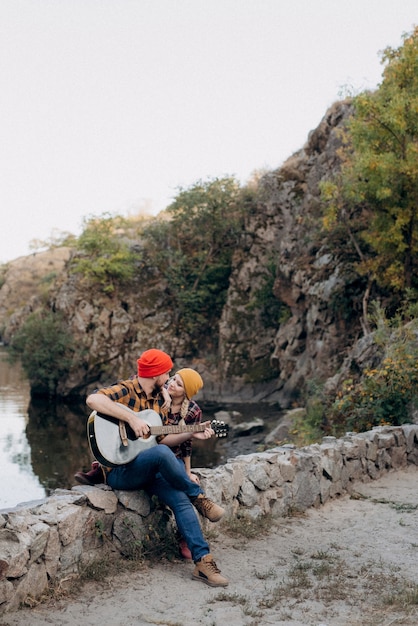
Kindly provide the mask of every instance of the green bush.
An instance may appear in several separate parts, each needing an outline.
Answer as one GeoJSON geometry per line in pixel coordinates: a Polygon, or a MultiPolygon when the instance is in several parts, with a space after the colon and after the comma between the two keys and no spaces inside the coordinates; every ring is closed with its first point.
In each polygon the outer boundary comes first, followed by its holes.
{"type": "Polygon", "coordinates": [[[321,441],[323,436],[329,434],[327,427],[327,407],[329,404],[329,400],[326,395],[323,384],[315,380],[310,380],[307,385],[304,410],[294,419],[291,435],[291,441],[299,446],[307,445],[321,441]]]}
{"type": "Polygon", "coordinates": [[[324,435],[341,436],[348,432],[365,432],[376,426],[389,425],[400,425],[411,420],[412,410],[418,406],[418,324],[416,294],[409,292],[413,299],[412,303],[408,303],[391,319],[387,319],[384,311],[377,304],[372,305],[373,313],[370,320],[374,325],[373,339],[375,348],[374,359],[377,365],[366,367],[362,370],[357,366],[352,378],[344,380],[336,393],[326,392],[323,385],[315,381],[308,381],[305,403],[305,414],[298,419],[291,440],[299,445],[304,445],[320,441],[324,435]]]}
{"type": "Polygon", "coordinates": [[[24,370],[28,377],[33,394],[55,396],[59,380],[66,376],[69,372],[74,352],[74,344],[72,335],[68,332],[65,320],[59,315],[51,312],[32,314],[15,334],[10,347],[10,355],[12,359],[20,358],[24,370]]]}
{"type": "Polygon", "coordinates": [[[116,288],[118,284],[127,284],[134,277],[138,260],[137,254],[132,251],[128,241],[123,239],[123,231],[129,227],[128,221],[119,216],[114,217],[106,215],[99,218],[91,218],[86,220],[84,229],[76,244],[76,249],[79,253],[74,258],[72,264],[72,271],[82,274],[85,279],[92,283],[100,286],[105,293],[112,293],[116,288]]]}
{"type": "Polygon", "coordinates": [[[329,429],[340,435],[342,431],[365,431],[377,425],[399,425],[410,420],[412,410],[418,403],[418,322],[417,318],[407,319],[412,310],[411,306],[406,312],[402,311],[390,321],[386,319],[383,312],[376,306],[372,320],[376,326],[374,333],[374,341],[382,356],[378,366],[364,370],[359,381],[346,380],[333,403],[326,411],[326,421],[329,429]]]}
{"type": "Polygon", "coordinates": [[[410,420],[410,410],[416,404],[418,379],[418,350],[405,351],[405,346],[398,345],[391,356],[384,358],[379,368],[366,369],[360,383],[354,384],[351,380],[346,381],[343,387],[328,414],[328,422],[334,426],[338,432],[342,425],[344,431],[364,431],[378,425],[399,425],[410,420]]]}

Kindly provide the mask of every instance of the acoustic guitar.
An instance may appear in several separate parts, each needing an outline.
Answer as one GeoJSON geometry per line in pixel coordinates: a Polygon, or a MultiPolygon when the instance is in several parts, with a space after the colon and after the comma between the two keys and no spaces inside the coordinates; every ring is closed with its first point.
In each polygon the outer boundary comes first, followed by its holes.
{"type": "Polygon", "coordinates": [[[151,409],[135,412],[123,405],[119,405],[144,420],[149,425],[149,432],[147,436],[137,438],[133,431],[127,423],[114,417],[93,411],[87,421],[87,436],[91,451],[96,460],[105,466],[112,467],[128,463],[145,450],[154,446],[158,443],[156,438],[161,435],[171,434],[203,432],[208,425],[214,430],[216,437],[224,437],[228,435],[229,426],[223,422],[217,420],[191,425],[169,425],[163,426],[161,418],[158,413],[151,409]]]}

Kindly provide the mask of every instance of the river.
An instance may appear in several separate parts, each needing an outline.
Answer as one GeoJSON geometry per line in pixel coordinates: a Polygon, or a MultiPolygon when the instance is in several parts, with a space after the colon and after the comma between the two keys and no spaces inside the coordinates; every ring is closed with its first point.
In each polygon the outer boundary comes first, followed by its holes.
{"type": "Polygon", "coordinates": [[[9,506],[13,506],[22,501],[39,498],[45,496],[45,490],[38,477],[33,470],[30,445],[26,433],[26,428],[28,421],[28,414],[27,410],[30,398],[30,391],[29,386],[23,375],[19,364],[12,366],[6,363],[6,352],[0,348],[0,468],[2,477],[0,495],[0,509],[9,506]]]}
{"type": "Polygon", "coordinates": [[[0,469],[2,477],[0,493],[0,509],[13,506],[20,503],[43,498],[56,488],[69,488],[74,484],[73,474],[83,466],[88,466],[91,461],[85,430],[86,412],[82,406],[55,405],[45,401],[32,401],[30,394],[30,387],[19,363],[11,365],[7,360],[7,350],[0,346],[0,469]]]}
{"type": "MultiPolygon", "coordinates": [[[[30,387],[19,363],[12,365],[7,361],[7,350],[0,346],[0,467],[2,478],[0,493],[0,509],[13,507],[21,503],[43,498],[58,488],[69,489],[75,484],[73,476],[77,470],[89,468],[92,459],[86,435],[86,420],[89,412],[82,397],[79,404],[53,403],[43,400],[33,400],[30,395],[30,387]]],[[[213,439],[203,442],[195,441],[193,445],[192,467],[215,467],[227,461],[230,457],[255,451],[260,437],[229,437],[225,439],[213,439]]],[[[266,405],[262,407],[254,405],[224,406],[202,406],[204,419],[212,419],[219,410],[239,411],[236,421],[247,421],[260,416],[265,420],[267,431],[277,424],[281,416],[277,408],[266,405]]]]}

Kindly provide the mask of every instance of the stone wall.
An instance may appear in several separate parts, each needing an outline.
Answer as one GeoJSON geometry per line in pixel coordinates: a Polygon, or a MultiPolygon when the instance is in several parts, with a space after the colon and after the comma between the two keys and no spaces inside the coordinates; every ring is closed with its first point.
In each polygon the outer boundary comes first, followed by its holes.
{"type": "MultiPolygon", "coordinates": [[[[129,554],[130,547],[144,538],[150,527],[161,520],[161,508],[143,492],[114,491],[105,486],[98,487],[76,486],[71,491],[57,490],[48,499],[19,505],[12,509],[0,511],[0,612],[14,610],[24,603],[36,602],[50,586],[79,575],[84,568],[108,557],[123,558],[129,554]]],[[[207,496],[226,507],[225,519],[217,527],[222,533],[222,526],[231,516],[249,516],[256,518],[264,514],[280,517],[295,511],[304,511],[313,506],[317,507],[330,499],[351,492],[354,481],[370,481],[378,478],[388,471],[400,469],[410,464],[418,465],[418,425],[406,425],[399,427],[380,427],[361,434],[349,433],[341,439],[326,437],[322,443],[300,448],[289,446],[276,447],[264,452],[237,457],[218,468],[197,470],[207,496]]],[[[210,523],[203,519],[202,524],[204,531],[210,523]]]]}

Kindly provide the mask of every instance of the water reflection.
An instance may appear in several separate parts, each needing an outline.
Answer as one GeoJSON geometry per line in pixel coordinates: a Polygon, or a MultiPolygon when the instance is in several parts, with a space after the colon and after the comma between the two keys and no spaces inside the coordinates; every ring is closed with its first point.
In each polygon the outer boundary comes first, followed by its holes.
{"type": "Polygon", "coordinates": [[[18,364],[12,366],[6,362],[6,351],[1,348],[0,353],[0,468],[2,479],[0,494],[0,508],[14,506],[20,502],[41,498],[45,496],[45,490],[33,469],[32,464],[31,448],[26,433],[26,428],[28,417],[27,410],[30,394],[29,386],[18,364]]]}
{"type": "Polygon", "coordinates": [[[88,467],[92,461],[88,446],[85,427],[87,412],[83,402],[78,406],[72,406],[31,399],[29,385],[19,364],[10,365],[7,360],[6,348],[0,348],[0,469],[2,477],[2,486],[0,492],[0,508],[13,507],[20,503],[45,497],[57,488],[70,488],[74,485],[73,474],[82,467],[88,467]]]}
{"type": "Polygon", "coordinates": [[[77,405],[68,405],[64,403],[51,404],[41,400],[31,399],[28,411],[29,418],[26,430],[31,449],[33,469],[48,493],[57,488],[71,488],[74,484],[73,474],[83,467],[89,467],[91,459],[86,433],[86,425],[87,411],[84,404],[77,405]]]}

